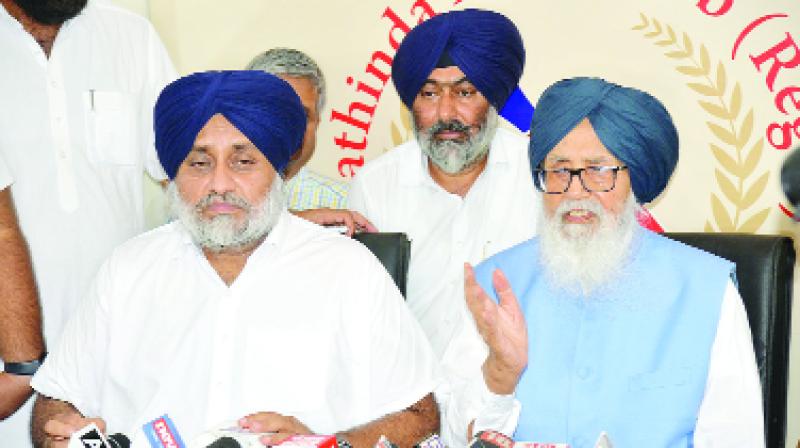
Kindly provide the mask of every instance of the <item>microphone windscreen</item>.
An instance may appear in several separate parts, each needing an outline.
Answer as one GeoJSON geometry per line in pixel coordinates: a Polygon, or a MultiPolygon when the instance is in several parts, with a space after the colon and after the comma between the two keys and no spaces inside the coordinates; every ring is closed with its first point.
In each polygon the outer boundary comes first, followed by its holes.
{"type": "Polygon", "coordinates": [[[226,436],[218,439],[206,447],[209,448],[242,448],[238,441],[231,437],[226,436]]]}
{"type": "Polygon", "coordinates": [[[119,433],[107,436],[108,441],[111,448],[131,448],[131,441],[126,435],[119,433]]]}

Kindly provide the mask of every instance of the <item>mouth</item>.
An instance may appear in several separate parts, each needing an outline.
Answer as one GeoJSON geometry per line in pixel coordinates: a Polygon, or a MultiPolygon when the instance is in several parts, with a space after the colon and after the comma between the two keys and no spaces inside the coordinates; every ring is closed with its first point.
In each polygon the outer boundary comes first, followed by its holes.
{"type": "Polygon", "coordinates": [[[465,140],[467,137],[467,133],[463,131],[449,130],[442,130],[434,134],[434,138],[438,140],[465,140]]]}
{"type": "Polygon", "coordinates": [[[204,213],[215,215],[226,214],[232,214],[238,212],[242,210],[242,208],[236,205],[226,202],[217,202],[210,204],[203,209],[204,213]]]}
{"type": "Polygon", "coordinates": [[[585,209],[572,209],[562,214],[562,219],[564,223],[569,224],[588,224],[593,223],[596,217],[595,213],[589,210],[585,209]]]}

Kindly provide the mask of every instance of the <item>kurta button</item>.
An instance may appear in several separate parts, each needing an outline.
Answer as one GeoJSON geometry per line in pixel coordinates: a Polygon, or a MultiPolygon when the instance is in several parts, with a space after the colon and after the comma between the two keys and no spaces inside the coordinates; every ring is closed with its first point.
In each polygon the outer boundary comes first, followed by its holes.
{"type": "Polygon", "coordinates": [[[591,374],[592,372],[590,368],[585,367],[578,369],[577,375],[579,379],[584,380],[588,378],[591,374]]]}

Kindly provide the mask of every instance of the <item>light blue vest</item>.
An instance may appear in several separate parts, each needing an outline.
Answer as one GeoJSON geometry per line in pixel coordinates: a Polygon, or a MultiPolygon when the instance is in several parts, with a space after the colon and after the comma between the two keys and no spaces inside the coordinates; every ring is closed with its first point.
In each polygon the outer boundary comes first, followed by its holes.
{"type": "Polygon", "coordinates": [[[697,414],[704,394],[711,347],[715,337],[722,298],[733,267],[730,262],[642,229],[634,238],[634,256],[626,267],[624,277],[607,290],[588,298],[570,296],[552,285],[541,269],[538,240],[529,240],[494,256],[477,267],[478,282],[495,298],[490,275],[498,267],[506,274],[526,316],[529,340],[529,361],[515,393],[523,408],[514,438],[521,441],[566,442],[573,448],[592,447],[601,431],[606,431],[615,448],[692,447],[697,414]]]}

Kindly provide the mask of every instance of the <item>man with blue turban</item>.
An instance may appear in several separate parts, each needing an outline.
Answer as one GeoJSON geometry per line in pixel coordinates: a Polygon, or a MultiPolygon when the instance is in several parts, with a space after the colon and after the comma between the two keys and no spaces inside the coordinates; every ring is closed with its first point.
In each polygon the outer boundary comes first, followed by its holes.
{"type": "MultiPolygon", "coordinates": [[[[556,82],[541,95],[533,120],[530,148],[531,167],[536,187],[545,194],[540,212],[539,236],[498,254],[474,268],[465,265],[466,300],[490,352],[482,365],[476,368],[474,390],[485,389],[508,398],[505,407],[488,408],[475,399],[470,413],[459,415],[463,428],[473,421],[475,430],[484,428],[485,413],[501,424],[493,428],[521,440],[569,444],[572,448],[592,447],[602,432],[618,447],[764,447],[761,389],[744,305],[731,278],[732,263],[643,229],[636,224],[635,213],[639,204],[651,201],[664,190],[678,160],[678,134],[667,111],[660,102],[649,94],[594,78],[576,78],[556,82]]],[[[460,400],[471,400],[466,386],[460,400]]]]}
{"type": "MultiPolygon", "coordinates": [[[[531,237],[535,233],[536,205],[540,199],[528,171],[527,138],[522,134],[498,127],[498,115],[516,88],[523,70],[525,55],[522,39],[516,27],[507,17],[492,11],[469,9],[440,14],[418,25],[409,32],[400,45],[392,65],[392,78],[397,91],[410,112],[414,138],[365,165],[354,178],[348,200],[350,208],[360,212],[381,231],[407,233],[411,241],[407,294],[408,305],[426,333],[449,378],[454,378],[475,360],[455,355],[467,340],[481,341],[463,301],[463,262],[476,263],[499,251],[531,237]]],[[[476,353],[469,356],[482,360],[482,354],[476,353]]]]}
{"type": "Polygon", "coordinates": [[[71,434],[92,421],[110,433],[126,433],[137,447],[147,443],[144,428],[166,414],[189,446],[207,446],[232,426],[237,437],[248,434],[271,446],[293,434],[336,434],[341,446],[373,447],[381,433],[408,447],[438,428],[438,412],[431,393],[435,385],[435,361],[426,339],[385,269],[366,248],[354,241],[287,213],[283,193],[283,173],[293,153],[300,147],[306,127],[304,107],[290,85],[278,77],[258,71],[200,72],[180,79],[164,88],[154,109],[157,153],[169,178],[168,196],[174,221],[120,245],[101,268],[94,285],[68,325],[61,341],[31,382],[37,393],[32,432],[37,446],[65,446],[71,434]]]}

